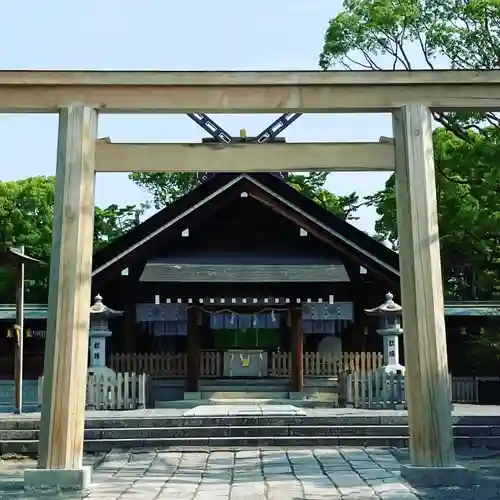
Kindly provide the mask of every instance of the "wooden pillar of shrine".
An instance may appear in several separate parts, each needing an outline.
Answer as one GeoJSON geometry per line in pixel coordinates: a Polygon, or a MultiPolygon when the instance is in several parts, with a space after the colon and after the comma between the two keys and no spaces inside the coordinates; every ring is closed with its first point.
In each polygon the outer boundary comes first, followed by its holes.
{"type": "Polygon", "coordinates": [[[303,348],[304,344],[302,322],[302,308],[296,308],[291,310],[292,355],[292,387],[294,392],[302,392],[304,385],[303,354],[303,348]]]}
{"type": "Polygon", "coordinates": [[[186,392],[197,392],[199,388],[199,376],[200,354],[200,315],[198,310],[191,306],[187,311],[187,355],[186,378],[186,392]]]}

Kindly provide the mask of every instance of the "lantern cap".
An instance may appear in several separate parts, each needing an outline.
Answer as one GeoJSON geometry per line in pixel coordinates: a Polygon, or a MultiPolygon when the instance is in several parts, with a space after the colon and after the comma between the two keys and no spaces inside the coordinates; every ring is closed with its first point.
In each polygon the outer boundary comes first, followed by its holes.
{"type": "Polygon", "coordinates": [[[103,302],[102,296],[101,298],[100,294],[96,295],[94,304],[91,306],[90,311],[91,316],[94,315],[101,315],[107,317],[115,317],[123,315],[125,313],[122,311],[118,311],[108,307],[103,302]]]}
{"type": "Polygon", "coordinates": [[[401,315],[402,311],[402,306],[393,301],[394,297],[392,293],[388,292],[385,296],[385,302],[375,308],[371,309],[364,309],[365,313],[369,315],[401,315]]]}

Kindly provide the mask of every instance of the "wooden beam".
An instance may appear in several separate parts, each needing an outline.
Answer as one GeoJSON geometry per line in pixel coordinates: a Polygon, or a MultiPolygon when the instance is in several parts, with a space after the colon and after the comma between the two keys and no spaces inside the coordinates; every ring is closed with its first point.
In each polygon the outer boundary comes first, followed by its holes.
{"type": "Polygon", "coordinates": [[[47,329],[45,351],[43,395],[38,465],[40,469],[82,469],[84,418],[87,370],[93,234],[94,196],[94,162],[97,125],[97,115],[94,109],[80,106],[71,106],[60,111],[56,176],[55,207],[51,259],[47,329]]]}
{"type": "Polygon", "coordinates": [[[404,331],[406,376],[410,443],[410,458],[413,466],[426,467],[449,467],[454,465],[454,454],[445,325],[435,178],[432,139],[431,115],[424,105],[410,103],[394,114],[394,126],[397,164],[396,175],[397,213],[404,331]]]}
{"type": "Polygon", "coordinates": [[[0,112],[51,113],[74,102],[97,108],[102,113],[185,113],[208,112],[214,113],[347,112],[381,112],[398,108],[408,102],[419,102],[435,110],[470,110],[475,109],[500,110],[500,76],[497,71],[463,71],[438,70],[432,71],[230,71],[223,72],[155,71],[0,71],[0,112]]]}
{"type": "Polygon", "coordinates": [[[196,172],[202,170],[206,172],[217,172],[318,171],[393,171],[395,164],[393,143],[279,143],[257,144],[253,143],[215,144],[200,143],[192,144],[146,144],[112,143],[107,139],[97,141],[96,150],[96,172],[161,172],[165,171],[184,172],[196,172]]]}

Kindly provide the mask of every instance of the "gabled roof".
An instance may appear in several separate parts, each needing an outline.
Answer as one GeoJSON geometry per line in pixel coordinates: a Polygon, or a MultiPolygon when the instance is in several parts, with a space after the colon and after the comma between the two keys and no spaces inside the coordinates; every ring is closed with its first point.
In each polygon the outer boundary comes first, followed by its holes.
{"type": "Polygon", "coordinates": [[[157,236],[175,228],[177,234],[186,227],[184,219],[195,215],[209,217],[209,207],[218,201],[233,199],[243,191],[295,221],[306,229],[311,227],[320,237],[327,239],[345,254],[365,267],[379,271],[394,280],[399,280],[399,269],[398,254],[349,223],[331,213],[274,175],[265,173],[255,174],[218,174],[196,188],[105,247],[94,254],[93,263],[93,277],[97,276],[115,266],[122,269],[128,266],[128,262],[133,259],[138,250],[157,236]]]}

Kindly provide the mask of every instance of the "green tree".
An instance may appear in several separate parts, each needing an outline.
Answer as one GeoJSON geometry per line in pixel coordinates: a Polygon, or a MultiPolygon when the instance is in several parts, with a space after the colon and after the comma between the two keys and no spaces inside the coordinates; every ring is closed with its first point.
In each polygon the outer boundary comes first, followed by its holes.
{"type": "MultiPolygon", "coordinates": [[[[442,263],[445,280],[445,292],[450,299],[471,298],[467,296],[471,277],[467,272],[469,268],[477,271],[475,276],[478,298],[487,299],[495,298],[500,291],[500,209],[498,205],[500,194],[500,170],[494,167],[494,158],[500,158],[500,129],[490,126],[481,133],[475,132],[468,133],[475,138],[474,142],[464,141],[445,128],[437,128],[434,133],[434,141],[437,193],[438,197],[442,263]],[[483,140],[484,133],[489,133],[493,136],[487,141],[483,140]]],[[[376,223],[375,230],[397,249],[396,199],[393,175],[388,181],[384,190],[368,198],[369,203],[375,206],[380,217],[376,223]]]]}
{"type": "MultiPolygon", "coordinates": [[[[24,245],[26,254],[46,262],[50,261],[55,182],[53,177],[40,176],[23,179],[18,181],[0,182],[0,250],[4,250],[10,246],[24,245]]],[[[98,247],[118,237],[137,223],[136,216],[142,214],[146,207],[111,205],[103,209],[96,207],[95,214],[94,247],[98,247]]],[[[29,266],[26,272],[26,301],[31,302],[46,302],[47,296],[49,265],[44,266],[29,266]]],[[[0,268],[0,302],[7,303],[13,302],[15,297],[15,282],[12,269],[0,268]]]]}
{"type": "MultiPolygon", "coordinates": [[[[320,57],[320,66],[324,69],[335,67],[366,70],[436,68],[470,69],[500,69],[500,2],[494,0],[345,0],[341,13],[331,20],[326,31],[324,47],[320,57]]],[[[494,113],[434,113],[433,117],[442,128],[435,132],[435,154],[444,278],[446,294],[451,297],[464,299],[469,291],[471,268],[475,277],[479,297],[486,299],[498,297],[500,292],[500,213],[498,207],[500,180],[498,169],[500,162],[500,120],[494,113]]],[[[375,229],[397,248],[397,239],[394,180],[391,176],[384,190],[366,200],[375,206],[380,217],[375,229]]]]}
{"type": "MultiPolygon", "coordinates": [[[[315,201],[326,209],[347,220],[356,220],[355,214],[360,205],[358,196],[354,193],[344,196],[336,196],[324,188],[328,172],[312,172],[308,175],[292,174],[288,176],[288,183],[296,189],[315,201]]],[[[161,209],[184,195],[199,185],[200,181],[196,173],[130,173],[129,178],[153,197],[153,203],[156,209],[161,209]]]]}
{"type": "Polygon", "coordinates": [[[158,211],[181,197],[196,187],[199,183],[199,181],[197,173],[149,173],[135,172],[130,174],[128,178],[152,196],[154,206],[158,211]]]}

